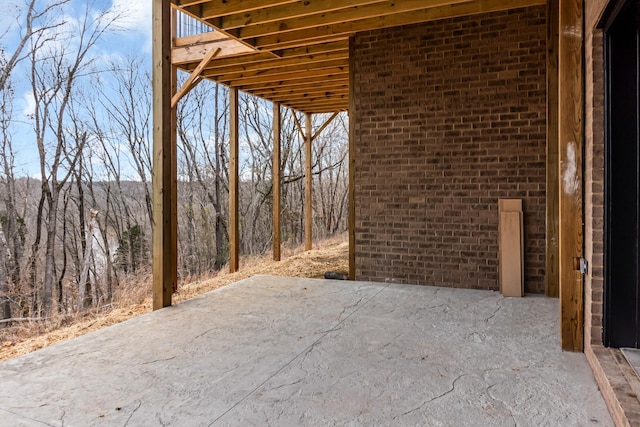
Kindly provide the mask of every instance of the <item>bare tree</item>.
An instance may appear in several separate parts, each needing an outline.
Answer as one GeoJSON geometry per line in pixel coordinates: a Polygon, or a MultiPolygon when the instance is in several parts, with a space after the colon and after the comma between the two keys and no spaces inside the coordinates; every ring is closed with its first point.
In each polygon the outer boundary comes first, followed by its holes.
{"type": "MultiPolygon", "coordinates": [[[[16,180],[15,171],[15,153],[12,141],[11,127],[14,121],[13,112],[14,93],[13,76],[18,66],[26,59],[32,55],[35,48],[33,41],[38,38],[45,38],[45,34],[63,24],[55,18],[56,12],[69,1],[63,0],[50,2],[39,10],[37,0],[28,0],[20,10],[16,18],[17,28],[20,32],[19,40],[13,47],[13,51],[7,55],[5,50],[0,44],[0,95],[2,103],[0,107],[0,125],[1,129],[0,152],[0,184],[4,185],[3,200],[5,209],[4,222],[4,230],[8,239],[9,255],[6,263],[5,280],[10,280],[14,287],[18,287],[21,280],[21,262],[24,245],[24,217],[20,217],[16,209],[17,199],[15,184],[16,180]]],[[[8,29],[0,37],[0,42],[7,33],[8,29]]],[[[6,310],[5,315],[10,316],[10,310],[6,310]]],[[[1,286],[9,288],[6,283],[1,286]]],[[[23,311],[23,315],[29,314],[23,311]]]]}
{"type": "MultiPolygon", "coordinates": [[[[56,275],[55,268],[56,241],[58,226],[58,208],[61,192],[71,175],[82,153],[86,140],[86,136],[80,139],[71,138],[67,130],[69,110],[78,82],[88,70],[93,60],[88,53],[116,18],[104,12],[97,14],[87,5],[77,27],[64,32],[64,26],[52,34],[45,32],[33,41],[31,52],[31,82],[35,106],[33,121],[39,156],[42,181],[42,193],[46,202],[46,245],[42,301],[42,310],[47,317],[52,313],[53,283],[56,275]]],[[[44,225],[39,217],[38,227],[44,225]]]]}
{"type": "Polygon", "coordinates": [[[198,265],[200,258],[205,262],[203,266],[189,267],[190,273],[197,271],[204,273],[219,269],[226,263],[228,250],[227,211],[228,197],[228,158],[227,154],[228,142],[227,117],[228,93],[219,86],[204,81],[187,95],[178,106],[178,136],[180,152],[180,161],[186,189],[186,203],[182,203],[184,238],[182,256],[192,257],[198,265]],[[214,225],[212,231],[210,224],[214,225]]]}
{"type": "MultiPolygon", "coordinates": [[[[64,24],[52,18],[55,14],[54,12],[70,1],[68,0],[62,0],[50,2],[43,8],[39,10],[37,8],[38,0],[28,0],[22,12],[25,15],[24,20],[24,25],[21,25],[22,20],[18,19],[17,22],[21,32],[20,38],[12,54],[4,60],[3,66],[0,70],[0,91],[4,90],[18,64],[27,58],[33,51],[28,49],[34,37],[39,38],[44,34],[64,24]]],[[[4,34],[0,35],[0,40],[6,35],[7,29],[4,34]]],[[[3,57],[4,55],[4,50],[0,49],[3,57]]]]}
{"type": "Polygon", "coordinates": [[[151,170],[152,166],[150,142],[151,106],[151,77],[148,71],[143,66],[143,59],[133,56],[120,63],[112,63],[106,79],[113,82],[112,87],[102,87],[102,94],[113,94],[113,96],[100,96],[98,101],[102,106],[107,115],[106,129],[110,135],[110,140],[125,143],[129,150],[129,160],[143,185],[145,206],[149,218],[148,225],[152,224],[152,202],[150,186],[151,170]]]}

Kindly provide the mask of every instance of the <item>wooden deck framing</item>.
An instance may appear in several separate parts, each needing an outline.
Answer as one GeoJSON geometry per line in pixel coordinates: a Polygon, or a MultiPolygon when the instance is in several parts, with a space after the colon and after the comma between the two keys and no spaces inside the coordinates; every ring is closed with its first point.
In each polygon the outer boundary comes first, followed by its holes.
{"type": "Polygon", "coordinates": [[[559,49],[559,91],[558,102],[560,186],[559,211],[559,264],[561,319],[561,341],[563,349],[571,351],[583,351],[584,322],[583,291],[583,277],[580,271],[580,259],[583,255],[583,213],[582,209],[583,191],[583,145],[584,141],[583,44],[583,0],[560,0],[559,19],[560,26],[559,49]]]}
{"type": "Polygon", "coordinates": [[[558,0],[549,0],[547,8],[547,135],[546,154],[547,158],[546,179],[546,227],[545,294],[550,297],[559,297],[559,274],[558,270],[559,244],[559,193],[558,124],[558,67],[559,5],[558,0]]]}
{"type": "MultiPolygon", "coordinates": [[[[583,139],[582,0],[500,0],[233,0],[153,0],[154,62],[154,168],[153,181],[154,203],[154,309],[169,305],[177,281],[176,159],[174,105],[203,78],[231,86],[230,221],[230,271],[238,269],[238,142],[237,107],[239,90],[274,102],[274,140],[279,147],[280,106],[305,114],[305,130],[294,113],[296,124],[305,139],[305,248],[312,248],[312,143],[326,124],[313,133],[311,122],[313,114],[352,111],[354,93],[349,39],[358,33],[446,18],[548,4],[549,16],[548,49],[548,88],[549,98],[548,135],[547,288],[547,295],[561,295],[562,348],[581,351],[582,347],[582,277],[575,267],[582,254],[582,153],[583,139]],[[171,7],[196,19],[211,27],[212,32],[188,37],[177,37],[169,22],[171,7]],[[172,65],[191,74],[187,82],[179,91],[171,81],[172,65]]],[[[355,116],[351,113],[349,157],[349,278],[355,279],[355,228],[356,222],[354,122],[355,116]]],[[[273,250],[274,259],[280,259],[280,152],[274,146],[273,169],[273,250]]]]}
{"type": "Polygon", "coordinates": [[[238,111],[239,95],[237,88],[231,88],[229,93],[230,111],[230,131],[229,186],[229,254],[230,258],[229,265],[229,270],[231,274],[239,270],[239,214],[238,210],[239,206],[239,121],[238,111]]]}
{"type": "Polygon", "coordinates": [[[282,183],[281,172],[281,109],[279,103],[273,103],[273,142],[272,165],[272,170],[273,224],[273,261],[281,261],[281,187],[282,183]]]}
{"type": "Polygon", "coordinates": [[[174,92],[173,83],[175,74],[169,58],[172,29],[171,18],[172,13],[168,3],[163,0],[153,0],[153,29],[154,39],[152,57],[153,55],[153,164],[152,186],[153,196],[153,308],[158,309],[171,305],[172,294],[177,287],[177,197],[173,197],[177,190],[175,111],[171,106],[171,99],[174,92]]]}

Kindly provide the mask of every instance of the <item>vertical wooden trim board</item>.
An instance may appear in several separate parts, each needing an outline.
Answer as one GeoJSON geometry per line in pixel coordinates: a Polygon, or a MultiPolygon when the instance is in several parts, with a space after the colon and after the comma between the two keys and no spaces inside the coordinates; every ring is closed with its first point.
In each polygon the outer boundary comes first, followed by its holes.
{"type": "Polygon", "coordinates": [[[349,241],[349,280],[355,280],[356,276],[356,249],[355,226],[356,203],[355,194],[355,103],[354,84],[355,75],[354,38],[353,36],[349,40],[349,138],[348,142],[349,146],[348,154],[349,158],[348,162],[349,168],[349,208],[348,212],[349,216],[349,225],[348,229],[349,241]]]}
{"type": "Polygon", "coordinates": [[[229,271],[233,273],[239,270],[239,200],[238,196],[239,184],[239,130],[238,107],[238,88],[229,88],[230,112],[230,154],[229,177],[229,250],[230,252],[229,271]]]}
{"type": "Polygon", "coordinates": [[[273,261],[281,261],[281,163],[281,129],[281,112],[279,103],[273,103],[273,146],[272,169],[273,225],[273,261]]]}
{"type": "Polygon", "coordinates": [[[546,160],[547,164],[546,173],[546,223],[545,294],[550,297],[559,297],[559,232],[558,228],[559,212],[559,170],[558,147],[558,57],[559,18],[558,0],[549,0],[547,4],[547,131],[546,160]]]}
{"type": "Polygon", "coordinates": [[[305,213],[305,250],[308,251],[312,249],[312,245],[313,233],[312,229],[313,223],[313,214],[312,209],[313,205],[312,200],[312,168],[313,164],[312,155],[312,115],[309,113],[305,113],[305,178],[305,205],[304,209],[305,213]]]}
{"type": "Polygon", "coordinates": [[[153,46],[152,50],[153,66],[153,166],[152,178],[153,210],[152,244],[153,260],[153,309],[156,310],[171,305],[173,292],[177,285],[177,226],[176,199],[172,200],[177,190],[175,137],[172,116],[171,100],[172,94],[172,69],[170,57],[172,32],[170,0],[153,0],[153,46]]]}
{"type": "Polygon", "coordinates": [[[561,318],[561,337],[562,349],[570,351],[583,351],[584,330],[583,278],[578,268],[583,251],[583,213],[582,208],[583,186],[583,150],[584,138],[583,107],[584,103],[583,28],[583,0],[560,0],[559,24],[559,120],[559,180],[560,184],[559,205],[559,267],[561,318]]]}
{"type": "Polygon", "coordinates": [[[524,297],[524,224],[522,206],[522,199],[499,199],[499,286],[501,294],[506,297],[524,297]]]}

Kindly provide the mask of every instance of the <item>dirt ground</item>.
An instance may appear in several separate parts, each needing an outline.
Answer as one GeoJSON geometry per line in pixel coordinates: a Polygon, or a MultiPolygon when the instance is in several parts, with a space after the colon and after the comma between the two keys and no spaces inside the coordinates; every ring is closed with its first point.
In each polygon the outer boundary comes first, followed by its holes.
{"type": "MultiPolygon", "coordinates": [[[[224,268],[217,276],[207,280],[191,282],[180,287],[173,300],[176,304],[202,294],[255,275],[266,275],[319,278],[323,277],[326,271],[348,274],[348,244],[345,240],[346,236],[336,238],[318,243],[316,249],[308,252],[300,252],[300,249],[291,250],[283,249],[283,260],[279,262],[272,261],[270,254],[260,258],[247,258],[241,259],[240,271],[229,275],[224,268]]],[[[0,361],[11,359],[59,342],[74,338],[110,325],[116,324],[151,311],[152,302],[150,298],[145,298],[141,304],[132,304],[125,307],[118,307],[98,313],[89,311],[82,316],[62,317],[47,325],[37,322],[28,322],[0,330],[0,361]]]]}

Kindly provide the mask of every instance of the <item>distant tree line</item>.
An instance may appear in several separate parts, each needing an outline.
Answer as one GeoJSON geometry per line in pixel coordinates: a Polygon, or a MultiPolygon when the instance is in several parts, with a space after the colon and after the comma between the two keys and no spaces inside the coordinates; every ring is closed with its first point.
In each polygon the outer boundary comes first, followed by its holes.
{"type": "MultiPolygon", "coordinates": [[[[116,31],[121,14],[93,9],[90,5],[73,20],[65,19],[70,0],[49,1],[27,0],[18,12],[20,40],[7,43],[9,33],[0,34],[0,319],[48,317],[55,313],[67,313],[110,304],[122,286],[148,274],[151,263],[151,223],[152,219],[151,92],[150,59],[140,56],[105,58],[99,43],[109,32],[116,31]],[[39,176],[26,176],[23,164],[17,164],[18,153],[35,146],[39,176]],[[19,107],[17,89],[28,92],[32,104],[26,116],[19,107]],[[29,128],[27,140],[23,128],[29,128]]],[[[177,107],[179,161],[179,275],[184,279],[195,279],[221,269],[228,262],[228,165],[229,159],[228,90],[205,80],[187,95],[177,107]]],[[[272,183],[271,174],[273,133],[271,103],[243,94],[240,101],[241,159],[240,213],[241,254],[263,254],[271,248],[272,183]]],[[[322,238],[346,230],[348,179],[346,115],[340,115],[314,142],[313,170],[314,176],[314,237],[322,238]]],[[[283,180],[282,199],[283,243],[294,246],[303,240],[304,149],[290,110],[284,110],[281,141],[283,180]]]]}

